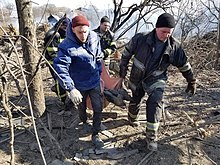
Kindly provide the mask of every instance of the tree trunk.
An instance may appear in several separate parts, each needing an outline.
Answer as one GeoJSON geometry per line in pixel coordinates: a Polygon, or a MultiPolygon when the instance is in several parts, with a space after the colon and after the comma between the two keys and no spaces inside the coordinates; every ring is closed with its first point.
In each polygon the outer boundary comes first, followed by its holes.
{"type": "MultiPolygon", "coordinates": [[[[27,82],[29,85],[29,89],[31,101],[33,108],[33,110],[35,117],[39,117],[44,113],[45,109],[45,102],[43,90],[42,78],[41,74],[41,70],[40,67],[36,73],[36,70],[37,64],[40,58],[40,57],[31,45],[23,39],[21,39],[21,41],[23,53],[24,60],[26,65],[26,69],[29,74],[27,76],[27,82]]],[[[19,29],[20,35],[22,35],[26,38],[32,43],[35,48],[37,48],[37,44],[35,26],[32,10],[32,5],[30,0],[15,0],[16,4],[19,21],[19,29]]]]}
{"type": "Polygon", "coordinates": [[[219,64],[220,55],[220,10],[219,12],[218,23],[218,27],[217,40],[217,52],[216,65],[215,67],[216,69],[220,69],[220,68],[218,68],[219,66],[218,62],[219,64]]]}

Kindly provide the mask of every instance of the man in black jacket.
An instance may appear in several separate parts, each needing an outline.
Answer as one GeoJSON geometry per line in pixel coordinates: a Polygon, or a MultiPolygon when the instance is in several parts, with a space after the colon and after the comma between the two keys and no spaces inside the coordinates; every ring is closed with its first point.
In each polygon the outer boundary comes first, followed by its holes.
{"type": "MultiPolygon", "coordinates": [[[[57,56],[58,46],[66,36],[66,31],[67,27],[70,22],[69,18],[65,18],[59,28],[53,39],[47,48],[45,53],[45,57],[50,63],[53,67],[53,61],[56,56],[57,56]]],[[[51,90],[55,92],[62,102],[65,103],[67,97],[67,93],[66,92],[59,84],[55,77],[53,69],[52,69],[49,67],[50,72],[52,76],[56,83],[54,86],[52,86],[51,90]]],[[[53,35],[58,25],[59,20],[45,35],[44,42],[44,46],[46,46],[50,39],[53,35]]]]}
{"type": "Polygon", "coordinates": [[[188,84],[186,92],[191,92],[191,94],[195,94],[196,88],[196,80],[194,77],[190,63],[187,61],[187,57],[183,49],[176,39],[172,35],[173,30],[175,26],[175,21],[173,16],[167,13],[164,13],[159,16],[156,23],[156,27],[153,31],[148,34],[140,33],[135,35],[129,42],[125,48],[125,50],[122,55],[120,66],[120,77],[125,78],[128,68],[128,64],[131,58],[134,56],[130,75],[128,84],[130,89],[132,90],[132,100],[129,105],[128,112],[128,119],[131,125],[135,126],[139,125],[136,120],[138,113],[140,109],[140,103],[142,98],[146,95],[148,96],[146,103],[147,124],[146,127],[146,138],[149,150],[157,150],[157,134],[159,126],[159,122],[161,117],[162,105],[163,94],[167,79],[167,69],[170,64],[177,67],[183,76],[186,80],[188,84]]]}
{"type": "Polygon", "coordinates": [[[110,31],[110,21],[108,17],[106,16],[105,16],[101,18],[100,22],[100,26],[93,30],[96,32],[100,38],[101,48],[103,53],[106,66],[109,66],[110,61],[110,57],[116,50],[116,42],[114,40],[114,33],[110,31]]]}

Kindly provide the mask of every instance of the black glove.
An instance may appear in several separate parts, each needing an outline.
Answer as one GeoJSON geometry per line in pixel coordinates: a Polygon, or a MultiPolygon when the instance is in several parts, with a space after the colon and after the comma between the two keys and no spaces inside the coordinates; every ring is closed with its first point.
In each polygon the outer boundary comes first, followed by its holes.
{"type": "Polygon", "coordinates": [[[120,65],[120,69],[119,74],[120,78],[125,78],[127,73],[127,67],[123,66],[120,65]]]}
{"type": "Polygon", "coordinates": [[[194,81],[189,82],[185,91],[186,93],[190,92],[193,96],[196,92],[196,80],[192,80],[194,81]]]}

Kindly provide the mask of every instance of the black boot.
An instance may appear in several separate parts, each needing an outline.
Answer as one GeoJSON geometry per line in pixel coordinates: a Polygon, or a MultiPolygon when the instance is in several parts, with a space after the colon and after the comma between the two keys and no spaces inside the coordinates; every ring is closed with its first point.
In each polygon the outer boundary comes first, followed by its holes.
{"type": "Polygon", "coordinates": [[[94,135],[92,135],[92,142],[95,146],[95,147],[99,149],[103,147],[104,145],[104,143],[100,138],[98,134],[94,135]]]}

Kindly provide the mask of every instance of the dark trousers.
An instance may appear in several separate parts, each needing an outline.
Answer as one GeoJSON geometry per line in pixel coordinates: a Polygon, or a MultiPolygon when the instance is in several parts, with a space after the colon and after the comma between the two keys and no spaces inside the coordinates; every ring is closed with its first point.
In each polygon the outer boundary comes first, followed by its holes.
{"type": "MultiPolygon", "coordinates": [[[[54,91],[61,101],[65,104],[65,101],[67,97],[67,93],[58,82],[56,79],[55,74],[52,68],[48,66],[49,68],[49,70],[52,76],[55,81],[56,85],[55,83],[55,87],[54,91]]],[[[46,58],[51,64],[53,63],[53,59],[50,59],[47,55],[46,58]]],[[[53,86],[52,88],[54,88],[53,86]]]]}
{"type": "MultiPolygon", "coordinates": [[[[164,89],[159,88],[155,88],[155,89],[150,92],[152,93],[148,93],[148,97],[146,103],[146,112],[147,122],[154,123],[159,123],[161,117],[162,111],[162,102],[164,89]]],[[[136,119],[139,112],[142,98],[145,96],[145,92],[142,87],[138,89],[132,93],[132,101],[130,101],[128,109],[128,116],[131,120],[135,120],[136,119]]]]}
{"type": "Polygon", "coordinates": [[[86,122],[87,120],[87,116],[86,109],[87,107],[86,100],[89,95],[90,98],[93,111],[93,133],[91,134],[96,135],[101,130],[100,125],[101,127],[101,117],[103,106],[102,95],[100,86],[98,86],[94,88],[89,90],[84,91],[80,91],[83,97],[82,102],[83,103],[80,103],[78,107],[79,109],[79,115],[80,119],[82,122],[86,122]]]}
{"type": "Polygon", "coordinates": [[[67,97],[67,93],[58,82],[59,81],[55,80],[56,82],[56,93],[57,95],[64,104],[65,104],[66,99],[67,97]]]}

